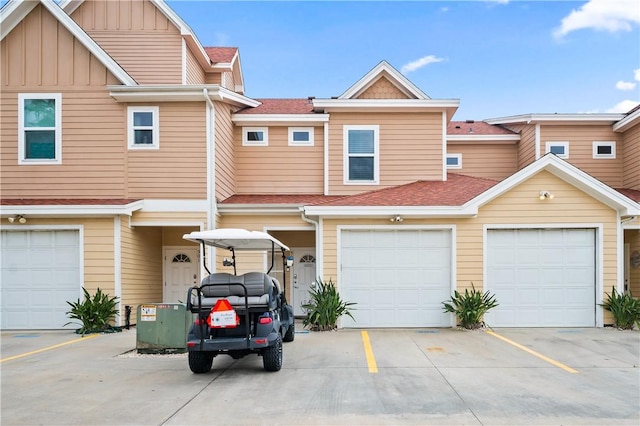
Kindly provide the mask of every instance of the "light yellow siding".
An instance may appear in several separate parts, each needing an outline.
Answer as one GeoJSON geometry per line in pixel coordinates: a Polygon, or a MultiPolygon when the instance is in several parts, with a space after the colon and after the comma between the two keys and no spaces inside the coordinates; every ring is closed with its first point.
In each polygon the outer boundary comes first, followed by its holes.
{"type": "Polygon", "coordinates": [[[195,224],[201,224],[204,226],[206,223],[206,212],[185,212],[181,211],[171,212],[156,212],[134,211],[131,220],[132,226],[136,226],[137,223],[144,223],[145,225],[158,223],[158,226],[165,226],[166,224],[177,223],[183,223],[187,222],[195,224]]]}
{"type": "Polygon", "coordinates": [[[97,0],[83,2],[70,17],[81,27],[140,84],[180,84],[182,80],[182,37],[179,30],[149,0],[124,0],[118,1],[97,0]]]}
{"type": "Polygon", "coordinates": [[[223,200],[236,193],[236,178],[234,126],[231,120],[231,108],[227,105],[216,101],[215,106],[215,151],[215,178],[216,182],[215,195],[218,200],[223,200]]]}
{"type": "Polygon", "coordinates": [[[631,189],[640,190],[640,124],[638,124],[622,134],[622,147],[623,169],[623,179],[622,186],[631,189]]]}
{"type": "Polygon", "coordinates": [[[443,133],[441,113],[341,113],[333,112],[329,126],[329,195],[347,195],[394,186],[421,180],[442,180],[443,148],[442,137],[443,133]],[[345,125],[380,125],[379,144],[380,172],[379,185],[347,185],[343,183],[344,173],[343,129],[345,125]]]}
{"type": "MultiPolygon", "coordinates": [[[[630,257],[636,254],[640,253],[640,230],[625,230],[625,243],[630,245],[628,254],[630,257]]],[[[633,265],[629,265],[629,289],[632,295],[637,298],[640,297],[640,267],[633,268],[633,265]]],[[[605,291],[611,292],[610,286],[606,286],[605,291]]]]}
{"type": "Polygon", "coordinates": [[[450,142],[447,145],[448,154],[462,154],[462,169],[449,169],[449,172],[492,179],[501,180],[515,173],[518,169],[518,144],[489,143],[485,142],[474,144],[465,144],[450,142]]]}
{"type": "Polygon", "coordinates": [[[381,77],[372,85],[368,88],[361,94],[356,99],[408,99],[409,97],[402,92],[385,77],[381,77]]]}
{"type": "Polygon", "coordinates": [[[235,140],[236,190],[238,194],[323,194],[323,148],[324,144],[323,127],[314,127],[314,146],[288,146],[288,127],[268,127],[268,146],[242,146],[242,127],[237,126],[235,130],[235,140]]]}

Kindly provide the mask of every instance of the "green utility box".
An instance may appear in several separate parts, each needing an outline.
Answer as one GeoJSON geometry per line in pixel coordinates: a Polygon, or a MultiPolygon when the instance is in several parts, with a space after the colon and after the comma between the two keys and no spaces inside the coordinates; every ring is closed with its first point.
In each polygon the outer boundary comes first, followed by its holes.
{"type": "Polygon", "coordinates": [[[136,341],[136,348],[138,353],[179,353],[186,352],[186,338],[189,328],[193,321],[193,313],[186,311],[186,305],[178,303],[164,304],[150,303],[137,306],[136,341]]]}

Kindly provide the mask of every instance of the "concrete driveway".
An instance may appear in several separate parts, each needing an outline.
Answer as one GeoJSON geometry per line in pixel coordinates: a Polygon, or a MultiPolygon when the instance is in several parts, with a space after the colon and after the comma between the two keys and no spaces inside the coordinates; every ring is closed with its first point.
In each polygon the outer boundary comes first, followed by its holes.
{"type": "Polygon", "coordinates": [[[195,375],[188,370],[186,355],[138,355],[128,352],[135,347],[135,329],[124,332],[81,339],[71,332],[42,332],[2,333],[1,392],[1,425],[128,425],[263,424],[521,424],[621,424],[638,425],[640,421],[640,332],[608,329],[501,329],[488,332],[451,329],[395,330],[343,330],[325,333],[297,333],[295,341],[284,345],[284,369],[275,373],[263,372],[261,359],[253,355],[237,361],[225,356],[217,357],[209,374],[195,375]]]}

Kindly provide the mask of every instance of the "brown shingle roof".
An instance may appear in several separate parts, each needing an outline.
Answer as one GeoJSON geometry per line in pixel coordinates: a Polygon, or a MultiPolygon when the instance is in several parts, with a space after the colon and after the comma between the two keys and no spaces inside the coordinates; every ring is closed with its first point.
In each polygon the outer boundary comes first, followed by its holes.
{"type": "Polygon", "coordinates": [[[293,99],[255,99],[262,103],[260,106],[253,108],[248,108],[238,112],[238,114],[313,114],[313,104],[308,98],[295,98],[293,99]]]}
{"type": "Polygon", "coordinates": [[[141,200],[137,199],[0,199],[0,205],[7,206],[31,206],[54,205],[75,205],[79,206],[90,205],[125,205],[141,200]]]}
{"type": "Polygon", "coordinates": [[[205,51],[213,63],[229,63],[233,58],[238,50],[238,47],[204,47],[205,51]]]}
{"type": "Polygon", "coordinates": [[[447,134],[452,135],[513,135],[517,133],[497,125],[491,125],[482,121],[474,121],[470,120],[468,121],[451,121],[447,127],[447,134]]]}
{"type": "Polygon", "coordinates": [[[640,203],[640,190],[636,190],[624,188],[617,188],[616,190],[627,197],[636,202],[640,203]]]}
{"type": "Polygon", "coordinates": [[[300,194],[288,195],[274,194],[258,195],[246,194],[244,195],[234,195],[221,202],[221,204],[278,204],[285,205],[287,204],[300,206],[314,204],[340,198],[340,196],[328,196],[312,194],[300,194]]]}

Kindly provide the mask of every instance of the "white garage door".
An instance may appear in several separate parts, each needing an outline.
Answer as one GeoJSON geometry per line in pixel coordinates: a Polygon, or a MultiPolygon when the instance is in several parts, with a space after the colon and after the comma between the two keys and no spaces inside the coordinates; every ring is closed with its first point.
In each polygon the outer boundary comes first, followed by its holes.
{"type": "Polygon", "coordinates": [[[450,316],[442,312],[442,302],[450,298],[451,286],[451,232],[447,230],[342,230],[341,235],[341,277],[340,288],[342,299],[357,303],[353,312],[355,323],[349,317],[343,318],[343,327],[443,327],[450,326],[450,316]]]}
{"type": "Polygon", "coordinates": [[[595,231],[591,229],[514,229],[510,230],[488,230],[487,289],[496,295],[499,306],[488,313],[485,318],[488,325],[498,327],[556,327],[595,326],[595,231]]]}
{"type": "Polygon", "coordinates": [[[59,329],[70,320],[65,313],[70,308],[65,301],[76,301],[81,294],[79,239],[78,231],[66,230],[54,231],[1,231],[1,250],[0,267],[2,286],[1,294],[2,318],[1,329],[59,329]]]}

